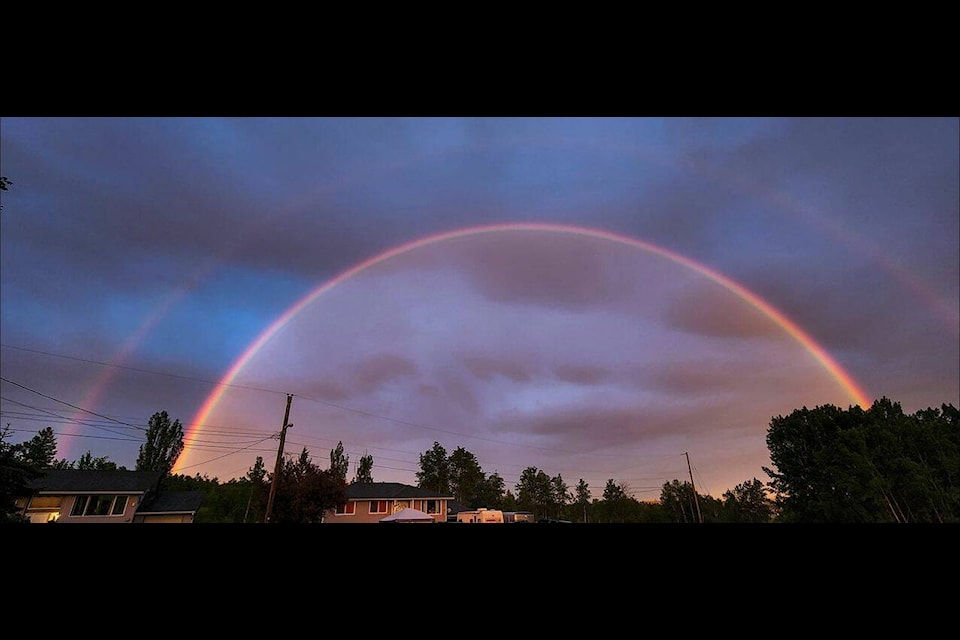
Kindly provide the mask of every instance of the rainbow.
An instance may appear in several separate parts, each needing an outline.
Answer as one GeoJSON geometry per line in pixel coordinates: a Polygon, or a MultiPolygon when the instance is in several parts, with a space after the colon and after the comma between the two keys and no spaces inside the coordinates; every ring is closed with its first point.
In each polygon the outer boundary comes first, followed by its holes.
{"type": "MultiPolygon", "coordinates": [[[[470,236],[519,231],[536,231],[569,234],[606,240],[631,246],[665,258],[690,269],[717,283],[768,317],[804,347],[812,356],[839,384],[854,403],[865,409],[872,404],[864,390],[829,354],[795,323],[771,305],[743,286],[720,273],[691,259],[656,245],[628,236],[591,228],[552,223],[502,223],[470,227],[427,236],[385,251],[354,266],[321,285],[291,306],[258,336],[233,364],[201,407],[186,430],[185,441],[196,437],[225,392],[242,369],[267,342],[296,315],[319,297],[363,271],[391,259],[426,246],[470,236]]],[[[177,473],[184,456],[181,455],[171,472],[177,473]]]]}

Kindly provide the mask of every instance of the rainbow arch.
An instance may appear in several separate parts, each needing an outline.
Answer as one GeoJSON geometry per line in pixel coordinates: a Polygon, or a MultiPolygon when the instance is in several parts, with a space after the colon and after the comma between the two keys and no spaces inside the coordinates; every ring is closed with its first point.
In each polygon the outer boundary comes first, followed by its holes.
{"type": "MultiPolygon", "coordinates": [[[[185,439],[196,437],[226,390],[243,368],[266,343],[297,314],[321,296],[352,277],[378,264],[426,246],[470,236],[518,231],[537,231],[569,234],[606,240],[635,247],[682,265],[720,285],[765,315],[803,346],[831,377],[835,379],[855,404],[866,409],[872,404],[867,394],[852,376],[846,371],[808,334],[794,322],[770,304],[745,287],[713,269],[684,256],[654,244],[629,236],[587,227],[552,223],[501,223],[463,228],[430,235],[390,249],[353,266],[316,288],[287,309],[254,340],[233,364],[200,408],[186,430],[185,439]]],[[[172,473],[178,473],[182,455],[172,469],[172,473]]]]}

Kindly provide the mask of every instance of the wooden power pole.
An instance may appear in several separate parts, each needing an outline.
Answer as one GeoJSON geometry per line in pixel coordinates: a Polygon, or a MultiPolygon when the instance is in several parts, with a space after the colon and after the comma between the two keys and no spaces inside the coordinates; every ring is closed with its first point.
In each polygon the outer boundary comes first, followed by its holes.
{"type": "Polygon", "coordinates": [[[688,470],[690,477],[691,482],[691,486],[693,490],[693,495],[697,513],[697,519],[698,523],[702,523],[703,521],[702,515],[700,509],[699,502],[693,479],[692,472],[692,468],[690,464],[689,454],[686,451],[685,454],[688,465],[688,470]]]}
{"type": "Polygon", "coordinates": [[[270,523],[271,516],[277,485],[278,484],[282,466],[285,435],[287,428],[291,426],[288,422],[291,404],[293,395],[288,393],[287,397],[285,411],[279,438],[279,444],[275,467],[270,489],[265,518],[265,522],[270,523]]]}

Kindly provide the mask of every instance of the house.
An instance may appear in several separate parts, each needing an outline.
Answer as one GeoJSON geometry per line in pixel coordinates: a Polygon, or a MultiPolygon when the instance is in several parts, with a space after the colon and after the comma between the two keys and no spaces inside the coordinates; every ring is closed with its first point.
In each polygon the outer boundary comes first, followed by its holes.
{"type": "Polygon", "coordinates": [[[453,500],[452,496],[401,483],[381,482],[353,483],[346,486],[347,503],[329,512],[324,518],[324,523],[378,523],[384,518],[400,512],[405,509],[415,509],[430,515],[438,523],[447,522],[447,503],[453,500]]]}
{"type": "Polygon", "coordinates": [[[17,500],[18,509],[33,523],[192,523],[203,499],[203,492],[160,492],[159,484],[164,474],[159,472],[115,470],[105,471],[66,469],[49,469],[42,476],[31,481],[28,486],[32,493],[17,500]]]}

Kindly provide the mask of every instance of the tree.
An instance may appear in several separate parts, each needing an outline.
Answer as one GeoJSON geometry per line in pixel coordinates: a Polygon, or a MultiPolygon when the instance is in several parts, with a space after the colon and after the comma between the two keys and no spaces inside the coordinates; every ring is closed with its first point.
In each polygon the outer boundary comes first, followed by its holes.
{"type": "Polygon", "coordinates": [[[311,461],[307,449],[304,447],[297,461],[284,460],[280,470],[280,478],[271,478],[271,482],[279,481],[275,494],[271,522],[302,523],[321,523],[327,512],[346,502],[346,482],[339,472],[332,469],[321,469],[311,461]]]}
{"type": "Polygon", "coordinates": [[[254,464],[248,471],[246,475],[245,480],[249,482],[250,488],[246,506],[244,512],[243,522],[253,521],[254,522],[259,522],[259,515],[265,513],[266,503],[268,495],[266,478],[267,476],[267,470],[262,457],[258,455],[254,464]]]}
{"type": "Polygon", "coordinates": [[[372,475],[373,461],[373,456],[369,454],[365,454],[360,458],[353,483],[370,483],[374,482],[372,475]]]}
{"type": "Polygon", "coordinates": [[[20,515],[16,503],[16,499],[29,494],[29,482],[41,475],[40,471],[25,463],[16,454],[16,447],[8,442],[10,432],[9,424],[0,429],[0,524],[7,523],[24,523],[30,521],[20,515]]]}
{"type": "Polygon", "coordinates": [[[474,508],[479,507],[490,507],[486,504],[481,504],[482,496],[482,486],[484,479],[484,475],[475,455],[461,447],[457,447],[447,460],[447,470],[450,490],[457,502],[474,508]]]}
{"type": "Polygon", "coordinates": [[[775,492],[780,521],[792,522],[960,522],[960,412],[951,405],[925,409],[910,415],[904,413],[900,404],[884,397],[875,401],[868,410],[853,406],[846,410],[830,405],[798,409],[788,415],[772,419],[766,436],[773,468],[763,469],[772,479],[769,485],[775,492]]]}
{"type": "Polygon", "coordinates": [[[83,470],[115,470],[122,469],[115,463],[111,461],[105,456],[94,458],[89,450],[76,461],[73,468],[83,470]]]}
{"type": "Polygon", "coordinates": [[[498,507],[505,511],[516,511],[520,510],[517,500],[513,492],[507,489],[503,495],[503,499],[498,507]]]}
{"type": "Polygon", "coordinates": [[[349,470],[349,456],[344,454],[344,448],[341,441],[330,453],[330,462],[329,471],[341,479],[346,483],[347,474],[349,470]]]}
{"type": "MultiPolygon", "coordinates": [[[[4,176],[0,176],[0,190],[4,191],[8,191],[8,187],[13,183],[8,178],[4,176]]],[[[0,204],[0,211],[2,211],[2,204],[0,204]]]]}
{"type": "Polygon", "coordinates": [[[552,508],[555,504],[554,497],[554,488],[551,478],[543,471],[534,466],[530,466],[523,470],[516,486],[518,506],[523,510],[533,512],[535,518],[546,517],[553,512],[552,508]]]}
{"type": "Polygon", "coordinates": [[[560,474],[551,479],[551,505],[558,520],[563,518],[563,510],[572,498],[567,485],[563,480],[560,474]]]}
{"type": "Polygon", "coordinates": [[[505,483],[503,479],[497,472],[493,472],[482,480],[478,488],[477,495],[475,502],[478,505],[485,505],[492,509],[513,510],[506,508],[504,503],[505,489],[505,483]]]}
{"type": "Polygon", "coordinates": [[[446,450],[439,443],[435,441],[432,448],[419,456],[420,469],[416,474],[419,488],[427,489],[431,491],[436,491],[438,495],[450,494],[449,468],[446,450]]]}
{"type": "Polygon", "coordinates": [[[57,444],[56,437],[51,427],[47,427],[40,430],[34,437],[18,446],[19,456],[23,462],[37,469],[46,469],[51,467],[54,463],[57,450],[57,444]]]}
{"type": "Polygon", "coordinates": [[[589,522],[587,513],[591,499],[591,495],[588,484],[581,478],[576,486],[574,496],[574,507],[575,505],[578,518],[582,512],[582,522],[589,522]]]}
{"type": "Polygon", "coordinates": [[[681,483],[677,478],[671,482],[665,483],[661,488],[660,503],[667,512],[672,515],[673,521],[684,523],[694,523],[699,522],[697,511],[697,500],[694,494],[694,486],[689,482],[685,481],[681,483]]]}
{"type": "Polygon", "coordinates": [[[152,415],[149,421],[145,444],[141,445],[135,467],[137,471],[162,471],[164,475],[168,475],[184,447],[183,438],[183,429],[179,419],[171,421],[166,411],[161,411],[152,415]]]}
{"type": "Polygon", "coordinates": [[[724,522],[747,523],[765,523],[773,520],[775,512],[775,503],[767,494],[766,485],[757,478],[753,478],[752,480],[739,484],[731,490],[726,491],[723,495],[723,518],[724,522]]]}

